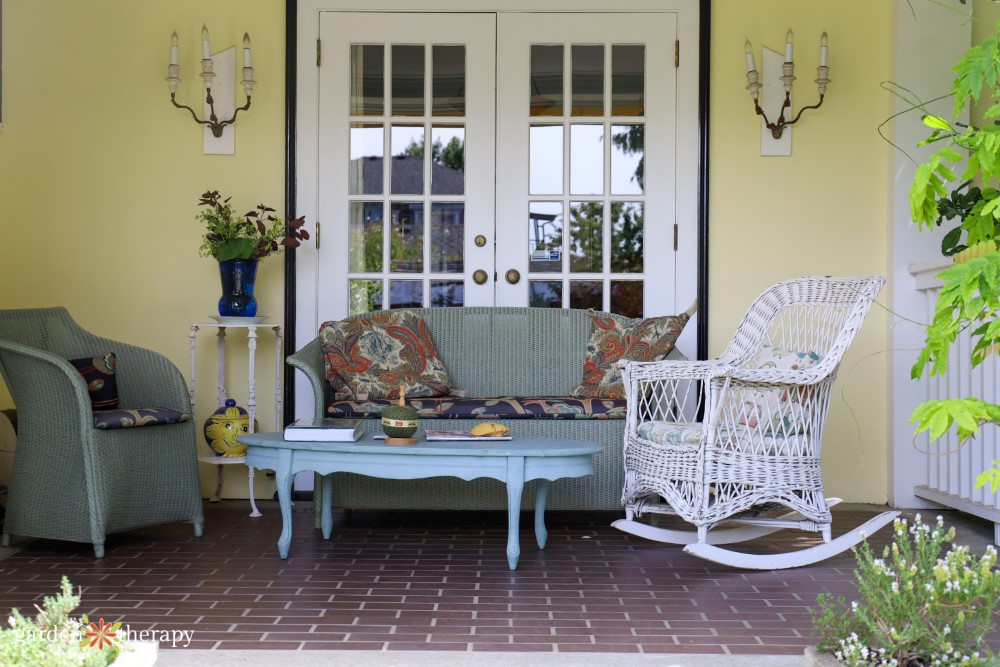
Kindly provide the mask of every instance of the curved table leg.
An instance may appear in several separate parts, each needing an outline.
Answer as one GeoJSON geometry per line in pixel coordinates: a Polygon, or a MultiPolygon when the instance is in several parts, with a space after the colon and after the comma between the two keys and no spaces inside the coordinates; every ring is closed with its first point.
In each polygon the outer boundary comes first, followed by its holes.
{"type": "Polygon", "coordinates": [[[507,476],[506,483],[508,495],[508,534],[507,557],[510,570],[516,570],[520,554],[519,537],[519,527],[520,505],[524,481],[524,457],[511,456],[507,458],[507,476]]]}
{"type": "Polygon", "coordinates": [[[281,450],[279,453],[276,474],[278,497],[282,519],[282,530],[277,544],[280,557],[284,560],[288,556],[292,535],[291,490],[294,476],[291,472],[293,451],[289,450],[281,450]]]}
{"type": "Polygon", "coordinates": [[[332,501],[333,473],[322,476],[321,515],[321,528],[324,539],[328,540],[332,533],[333,518],[332,513],[332,501]]]}
{"type": "Polygon", "coordinates": [[[535,531],[536,539],[539,549],[544,549],[547,542],[547,532],[544,520],[544,514],[549,488],[549,480],[545,479],[537,479],[535,483],[536,494],[535,509],[535,531]]]}
{"type": "Polygon", "coordinates": [[[253,518],[258,518],[262,516],[262,514],[257,507],[255,503],[254,483],[255,479],[255,468],[251,466],[248,469],[249,480],[248,484],[250,505],[251,505],[252,510],[249,516],[253,518]]]}

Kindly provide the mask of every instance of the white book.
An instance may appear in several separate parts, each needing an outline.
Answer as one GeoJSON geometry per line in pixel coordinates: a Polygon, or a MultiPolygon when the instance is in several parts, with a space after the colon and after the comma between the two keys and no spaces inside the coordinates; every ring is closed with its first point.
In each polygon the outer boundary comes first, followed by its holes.
{"type": "Polygon", "coordinates": [[[351,442],[359,440],[362,436],[362,423],[360,419],[333,418],[321,418],[317,419],[306,418],[300,419],[284,428],[284,440],[289,441],[351,442]]]}

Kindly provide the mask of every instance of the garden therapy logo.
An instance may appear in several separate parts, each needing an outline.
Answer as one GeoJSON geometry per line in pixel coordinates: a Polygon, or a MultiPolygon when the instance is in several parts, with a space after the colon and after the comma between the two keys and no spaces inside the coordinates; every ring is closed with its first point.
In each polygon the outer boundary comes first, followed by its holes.
{"type": "Polygon", "coordinates": [[[121,641],[118,632],[123,624],[119,622],[107,625],[102,617],[97,623],[92,623],[82,628],[83,632],[83,638],[80,643],[81,648],[88,646],[100,650],[105,648],[114,646],[121,641]]]}

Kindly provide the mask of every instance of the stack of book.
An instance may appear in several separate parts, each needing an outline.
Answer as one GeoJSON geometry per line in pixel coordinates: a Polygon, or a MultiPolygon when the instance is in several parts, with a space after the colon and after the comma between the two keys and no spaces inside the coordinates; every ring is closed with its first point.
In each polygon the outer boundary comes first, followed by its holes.
{"type": "Polygon", "coordinates": [[[284,432],[285,441],[356,442],[362,437],[362,423],[360,419],[333,418],[323,418],[315,419],[300,419],[285,427],[284,432]]]}

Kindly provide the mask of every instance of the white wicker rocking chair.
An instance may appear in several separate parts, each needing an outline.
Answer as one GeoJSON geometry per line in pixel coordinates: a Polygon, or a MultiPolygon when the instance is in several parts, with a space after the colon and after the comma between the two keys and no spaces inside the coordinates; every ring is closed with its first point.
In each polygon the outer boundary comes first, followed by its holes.
{"type": "Polygon", "coordinates": [[[652,540],[686,545],[685,552],[723,564],[750,569],[780,569],[813,564],[850,548],[897,517],[899,512],[884,512],[846,534],[831,540],[831,507],[840,500],[824,498],[820,459],[822,436],[838,365],[862,324],[872,302],[886,281],[880,276],[836,278],[809,277],[781,282],[765,291],[749,309],[729,345],[717,360],[703,361],[621,362],[628,405],[624,447],[625,481],[622,500],[627,518],[612,523],[617,529],[652,540]],[[732,551],[713,546],[750,540],[785,528],[822,532],[824,544],[776,555],[757,555],[732,551]],[[697,527],[692,531],[667,529],[635,520],[644,513],[675,514],[697,527]],[[791,510],[776,516],[779,507],[791,510]],[[714,530],[724,524],[739,526],[714,530]]]}

